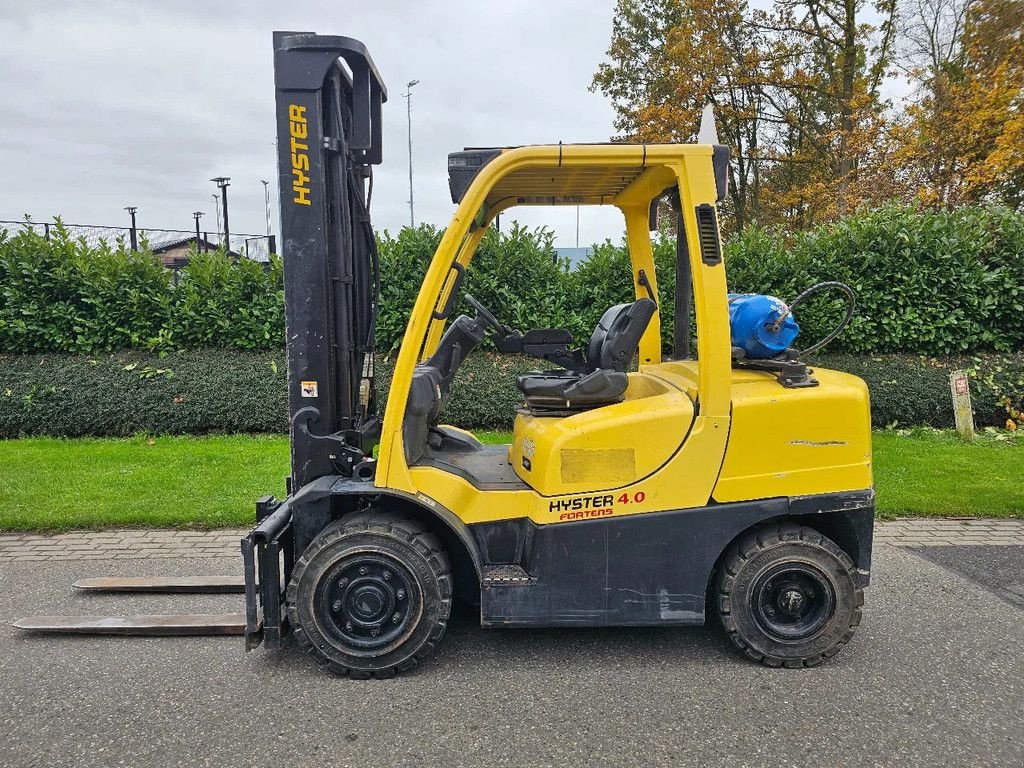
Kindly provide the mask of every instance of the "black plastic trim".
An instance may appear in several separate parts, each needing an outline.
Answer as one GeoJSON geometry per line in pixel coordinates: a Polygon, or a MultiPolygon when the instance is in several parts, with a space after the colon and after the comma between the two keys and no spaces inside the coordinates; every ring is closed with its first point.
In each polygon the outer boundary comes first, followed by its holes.
{"type": "Polygon", "coordinates": [[[868,584],[873,530],[873,494],[871,490],[793,498],[777,498],[633,515],[611,515],[578,521],[538,525],[526,518],[469,525],[488,564],[519,565],[530,577],[529,583],[481,585],[481,622],[487,626],[573,626],[701,624],[705,621],[705,597],[718,561],[733,541],[753,526],[772,521],[788,520],[817,527],[850,551],[862,585],[868,584]]]}
{"type": "Polygon", "coordinates": [[[724,145],[713,145],[713,157],[712,157],[717,196],[718,203],[724,202],[727,196],[728,186],[728,175],[730,156],[730,150],[728,146],[724,145]]]}
{"type": "Polygon", "coordinates": [[[701,254],[703,263],[709,266],[715,266],[721,263],[721,248],[718,230],[715,206],[705,203],[696,207],[696,213],[701,254]]]}
{"type": "Polygon", "coordinates": [[[503,150],[499,148],[484,148],[450,153],[448,157],[449,184],[452,202],[456,204],[460,204],[469,187],[482,168],[501,154],[503,150]]]}

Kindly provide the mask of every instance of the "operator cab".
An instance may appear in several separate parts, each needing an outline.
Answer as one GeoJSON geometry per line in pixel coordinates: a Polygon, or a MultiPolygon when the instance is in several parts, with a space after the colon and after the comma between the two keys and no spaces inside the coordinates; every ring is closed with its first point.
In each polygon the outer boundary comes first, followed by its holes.
{"type": "Polygon", "coordinates": [[[658,290],[650,235],[656,201],[669,195],[678,216],[686,218],[689,244],[677,253],[677,262],[687,268],[681,279],[690,282],[690,253],[697,253],[703,264],[713,265],[721,259],[714,205],[681,203],[681,181],[689,174],[688,164],[712,164],[714,183],[706,198],[722,199],[727,161],[725,147],[567,146],[468,150],[449,155],[449,182],[453,201],[471,213],[441,243],[427,279],[432,306],[404,407],[402,441],[407,467],[431,466],[462,477],[477,489],[531,490],[543,496],[619,488],[651,475],[678,453],[693,427],[702,376],[694,369],[672,373],[662,361],[658,290]],[[463,295],[476,314],[451,317],[463,279],[486,229],[502,211],[521,205],[600,205],[618,208],[625,220],[635,299],[605,309],[586,343],[577,347],[568,329],[552,328],[523,331],[510,328],[471,295],[463,295]],[[516,414],[511,446],[484,446],[469,433],[439,423],[460,363],[489,336],[498,352],[532,356],[549,364],[516,379],[524,403],[516,414]],[[508,152],[524,159],[496,174],[489,166],[508,152]]]}

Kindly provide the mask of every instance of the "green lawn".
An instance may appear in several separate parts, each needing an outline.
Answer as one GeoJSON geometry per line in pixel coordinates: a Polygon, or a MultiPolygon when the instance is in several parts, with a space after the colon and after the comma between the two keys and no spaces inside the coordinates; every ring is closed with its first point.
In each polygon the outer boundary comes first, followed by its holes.
{"type": "Polygon", "coordinates": [[[966,444],[953,432],[920,431],[905,435],[885,431],[873,434],[874,465],[878,515],[885,517],[910,515],[942,516],[1024,517],[1024,440],[1001,438],[983,433],[972,443],[966,444]]]}
{"type": "MultiPolygon", "coordinates": [[[[78,527],[129,526],[192,527],[248,526],[253,520],[253,501],[265,493],[283,494],[288,461],[288,441],[284,437],[218,436],[197,438],[179,437],[67,440],[38,438],[0,442],[0,530],[59,530],[78,527]]],[[[1020,472],[1024,462],[1024,441],[997,441],[988,436],[966,445],[949,433],[918,433],[907,435],[883,432],[875,434],[875,465],[879,516],[928,515],[1024,516],[1024,485],[1020,472]]],[[[484,442],[508,442],[508,433],[478,433],[484,442]]]]}
{"type": "Polygon", "coordinates": [[[254,500],[267,493],[282,496],[289,458],[287,437],[218,436],[201,438],[179,437],[68,440],[41,438],[0,441],[0,529],[58,529],[111,526],[198,527],[246,526],[254,521],[254,500]]]}

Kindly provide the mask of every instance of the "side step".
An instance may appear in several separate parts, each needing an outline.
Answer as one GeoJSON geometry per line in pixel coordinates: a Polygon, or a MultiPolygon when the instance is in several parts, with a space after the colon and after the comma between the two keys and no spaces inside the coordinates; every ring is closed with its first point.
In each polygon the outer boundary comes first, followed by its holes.
{"type": "Polygon", "coordinates": [[[246,627],[246,618],[244,614],[192,614],[188,615],[143,615],[119,617],[72,616],[45,616],[27,617],[14,622],[12,626],[23,631],[43,633],[137,636],[162,636],[243,635],[246,627]]]}
{"type": "Polygon", "coordinates": [[[82,579],[73,583],[74,588],[82,591],[108,593],[157,593],[178,594],[182,593],[205,594],[244,594],[244,579],[239,576],[207,576],[205,577],[106,577],[82,579]]]}
{"type": "Polygon", "coordinates": [[[481,575],[481,587],[508,586],[529,586],[534,582],[534,578],[520,566],[508,564],[485,567],[481,575]]]}

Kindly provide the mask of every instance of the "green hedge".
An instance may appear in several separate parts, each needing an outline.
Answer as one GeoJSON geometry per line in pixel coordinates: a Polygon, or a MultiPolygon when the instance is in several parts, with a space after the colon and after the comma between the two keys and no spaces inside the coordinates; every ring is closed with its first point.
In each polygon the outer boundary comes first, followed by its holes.
{"type": "MultiPolygon", "coordinates": [[[[867,354],[901,352],[946,356],[988,350],[1014,353],[1024,349],[1024,214],[1001,208],[964,207],[951,212],[891,206],[858,214],[789,239],[783,232],[749,228],[728,243],[726,262],[731,290],[767,293],[790,299],[813,283],[838,279],[854,287],[859,305],[852,323],[828,350],[867,354]]],[[[806,339],[820,338],[834,322],[837,303],[820,300],[800,308],[797,315],[806,339]]]]}
{"type": "MultiPolygon", "coordinates": [[[[991,351],[1015,353],[1024,348],[1024,214],[997,208],[966,208],[947,213],[892,206],[860,213],[791,239],[781,232],[749,227],[725,246],[730,290],[763,293],[791,298],[814,282],[837,279],[850,283],[858,293],[858,311],[850,326],[828,351],[864,354],[905,353],[945,356],[991,351]]],[[[48,240],[28,230],[0,235],[0,353],[98,353],[130,348],[164,352],[209,347],[274,350],[283,347],[284,331],[282,275],[276,257],[269,270],[244,259],[235,264],[220,253],[197,255],[175,280],[148,252],[133,253],[120,241],[95,248],[71,239],[58,222],[48,240]]],[[[463,286],[515,328],[565,327],[584,342],[604,309],[634,296],[625,246],[609,242],[596,245],[593,256],[575,269],[557,260],[550,230],[529,230],[514,224],[503,233],[487,232],[463,286]]],[[[398,346],[425,271],[443,232],[423,225],[378,235],[383,278],[378,323],[377,348],[387,353],[398,346]]],[[[664,232],[653,238],[661,299],[663,340],[671,342],[674,283],[674,236],[664,232]]],[[[827,332],[840,313],[838,302],[824,297],[800,308],[798,317],[806,344],[827,332]]]]}
{"type": "MultiPolygon", "coordinates": [[[[82,436],[121,436],[139,433],[198,434],[210,432],[287,432],[285,363],[281,352],[212,351],[175,352],[161,357],[151,353],[131,353],[97,356],[67,355],[0,356],[0,439],[25,435],[82,436]]],[[[855,373],[866,380],[872,394],[873,422],[877,428],[891,425],[947,427],[952,425],[948,375],[955,366],[970,370],[977,426],[1001,426],[1007,419],[1007,403],[1019,410],[1024,406],[1024,355],[993,355],[949,361],[900,356],[820,356],[813,363],[855,373]]],[[[515,386],[515,375],[537,367],[537,360],[477,352],[464,362],[443,419],[468,428],[508,429],[522,400],[515,386]]],[[[378,365],[380,390],[386,391],[394,360],[382,356],[378,365]]]]}
{"type": "Polygon", "coordinates": [[[58,220],[48,239],[26,228],[13,233],[0,229],[0,353],[32,353],[43,352],[98,353],[132,348],[161,351],[214,346],[241,349],[278,349],[284,346],[283,278],[280,260],[273,256],[268,268],[244,258],[236,261],[219,252],[192,254],[191,263],[176,276],[158,262],[143,241],[140,252],[130,251],[122,239],[92,247],[83,238],[73,239],[58,220]]]}
{"type": "Polygon", "coordinates": [[[212,432],[287,432],[286,372],[283,353],[217,350],[173,353],[162,357],[152,353],[136,352],[102,356],[54,355],[0,356],[0,437],[9,438],[23,435],[82,436],[124,436],[138,433],[197,434],[212,432]]]}

